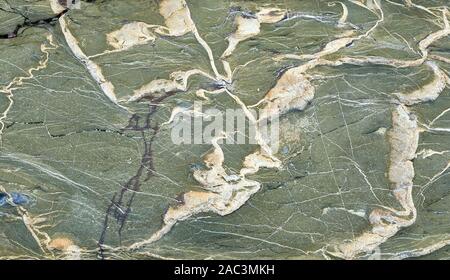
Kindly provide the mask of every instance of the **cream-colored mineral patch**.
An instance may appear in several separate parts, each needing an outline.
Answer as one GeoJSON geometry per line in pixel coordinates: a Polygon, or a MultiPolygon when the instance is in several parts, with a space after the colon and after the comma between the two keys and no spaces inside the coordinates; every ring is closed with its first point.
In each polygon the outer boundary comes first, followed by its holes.
{"type": "Polygon", "coordinates": [[[259,34],[260,30],[260,23],[257,18],[247,17],[240,15],[235,17],[236,31],[227,38],[229,44],[227,48],[222,55],[222,58],[226,57],[232,54],[239,42],[246,40],[259,34]]]}
{"type": "Polygon", "coordinates": [[[227,39],[229,43],[227,48],[222,55],[222,58],[224,58],[231,55],[236,48],[239,43],[250,38],[254,37],[260,33],[260,25],[263,23],[275,23],[281,21],[286,15],[286,10],[279,9],[275,8],[262,8],[254,17],[249,15],[240,15],[236,16],[235,21],[236,29],[227,39]]]}
{"type": "Polygon", "coordinates": [[[150,96],[159,95],[173,92],[186,91],[189,77],[193,75],[201,75],[213,80],[215,79],[208,74],[198,69],[186,71],[179,71],[173,72],[170,76],[171,80],[165,79],[160,79],[154,80],[138,89],[134,91],[134,94],[128,100],[129,102],[133,101],[137,101],[145,97],[150,96]]]}
{"type": "Polygon", "coordinates": [[[286,71],[277,82],[274,88],[269,91],[264,98],[266,104],[261,110],[259,119],[263,120],[267,118],[281,115],[293,109],[299,110],[303,110],[309,102],[313,99],[315,90],[313,86],[305,76],[302,67],[295,67],[286,71]]]}
{"type": "Polygon", "coordinates": [[[49,248],[57,250],[64,251],[68,249],[69,247],[74,245],[73,241],[71,239],[63,237],[59,237],[61,238],[56,238],[52,240],[49,244],[49,248]]]}
{"type": "Polygon", "coordinates": [[[411,160],[415,158],[416,151],[418,146],[419,134],[416,117],[410,113],[408,111],[405,106],[398,106],[396,110],[393,113],[392,118],[393,124],[391,129],[388,133],[389,141],[391,146],[390,159],[390,164],[388,172],[388,179],[398,187],[406,185],[412,185],[412,180],[414,176],[414,168],[411,160]]]}
{"type": "Polygon", "coordinates": [[[52,239],[50,243],[48,245],[49,249],[53,250],[57,250],[64,254],[63,259],[70,260],[77,260],[81,259],[81,249],[77,246],[76,246],[72,240],[66,237],[57,237],[59,238],[52,239]]]}
{"type": "Polygon", "coordinates": [[[264,167],[267,168],[280,168],[282,163],[278,160],[274,160],[272,155],[268,154],[262,149],[256,152],[249,155],[245,157],[243,164],[243,167],[240,172],[241,175],[244,176],[251,174],[254,174],[258,172],[260,168],[264,167]]]}
{"type": "Polygon", "coordinates": [[[191,191],[182,195],[183,199],[182,205],[169,208],[164,216],[164,224],[172,224],[186,219],[193,215],[201,212],[208,211],[214,203],[219,197],[219,195],[211,192],[191,191]]]}
{"type": "Polygon", "coordinates": [[[192,20],[190,14],[187,4],[184,0],[162,0],[159,5],[159,10],[160,14],[164,17],[165,21],[165,27],[158,27],[154,31],[162,35],[171,36],[181,36],[195,29],[195,25],[192,20]]]}
{"type": "Polygon", "coordinates": [[[120,29],[107,34],[107,40],[108,44],[112,46],[116,50],[125,50],[130,48],[136,45],[140,45],[145,44],[149,42],[153,42],[156,38],[153,33],[149,29],[154,25],[149,25],[143,22],[132,22],[127,24],[126,24],[120,29]]]}

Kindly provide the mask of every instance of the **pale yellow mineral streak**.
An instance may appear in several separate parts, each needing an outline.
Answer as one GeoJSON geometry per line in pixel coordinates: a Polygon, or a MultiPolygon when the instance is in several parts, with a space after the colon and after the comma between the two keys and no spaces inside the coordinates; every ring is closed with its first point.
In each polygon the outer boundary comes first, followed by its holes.
{"type": "Polygon", "coordinates": [[[214,95],[222,93],[223,93],[227,90],[223,89],[211,90],[200,89],[196,91],[196,96],[200,98],[205,100],[209,100],[209,97],[205,95],[207,94],[210,95],[214,95]]]}
{"type": "Polygon", "coordinates": [[[381,0],[349,0],[349,2],[350,2],[357,5],[362,7],[372,12],[372,13],[376,13],[376,11],[379,7],[381,4],[381,0]]]}
{"type": "Polygon", "coordinates": [[[436,16],[436,14],[430,9],[421,5],[416,4],[411,1],[413,0],[404,0],[406,8],[407,7],[414,7],[422,10],[434,16],[436,16]]]}
{"type": "MultiPolygon", "coordinates": [[[[384,65],[399,68],[413,67],[418,66],[426,62],[429,57],[429,53],[428,49],[431,44],[438,40],[450,35],[450,25],[448,19],[449,12],[445,6],[442,10],[442,19],[444,23],[444,28],[430,34],[418,43],[422,57],[414,60],[402,60],[371,56],[359,57],[342,57],[334,61],[328,61],[325,63],[322,61],[321,65],[339,66],[343,64],[364,65],[376,64],[377,65],[384,65]]],[[[377,1],[373,1],[374,4],[380,12],[380,18],[374,26],[364,34],[354,37],[345,37],[337,39],[329,43],[320,52],[310,55],[304,55],[286,54],[275,57],[274,60],[289,59],[296,59],[300,60],[307,59],[317,59],[327,55],[335,53],[347,45],[370,35],[375,29],[384,19],[384,13],[377,1]]],[[[448,59],[434,55],[431,56],[431,58],[445,62],[450,61],[448,59]]],[[[367,8],[364,4],[357,2],[361,5],[367,8]]]]}
{"type": "Polygon", "coordinates": [[[444,23],[444,28],[429,35],[419,43],[419,49],[421,52],[423,57],[427,57],[428,55],[428,47],[433,43],[438,40],[448,36],[450,35],[450,25],[447,16],[448,12],[447,8],[443,8],[442,11],[442,15],[444,23]]]}
{"type": "Polygon", "coordinates": [[[446,57],[441,56],[433,54],[434,55],[429,55],[429,58],[432,59],[440,61],[446,63],[450,64],[450,59],[446,57]]]}
{"type": "Polygon", "coordinates": [[[240,172],[241,176],[247,176],[245,175],[255,174],[262,168],[277,169],[281,168],[281,163],[278,159],[274,159],[272,154],[267,154],[264,149],[260,149],[253,153],[246,156],[243,163],[243,167],[240,172]]]}
{"type": "Polygon", "coordinates": [[[82,63],[83,63],[93,79],[95,80],[102,90],[106,97],[112,102],[122,108],[124,108],[123,106],[119,105],[116,96],[115,91],[113,84],[104,77],[101,67],[98,65],[88,57],[86,55],[82,50],[79,45],[78,40],[74,37],[69,28],[66,20],[66,16],[64,15],[59,18],[60,27],[65,38],[67,44],[75,57],[82,63]]]}
{"type": "MultiPolygon", "coordinates": [[[[289,69],[281,75],[275,86],[257,103],[248,108],[264,105],[260,111],[259,117],[257,121],[257,125],[262,125],[263,122],[273,118],[277,118],[291,110],[303,110],[314,97],[315,88],[310,81],[310,77],[305,73],[309,70],[321,65],[334,65],[334,63],[327,60],[319,59],[313,59],[300,66],[289,69]]],[[[263,154],[271,156],[270,149],[265,141],[260,141],[259,143],[264,153],[263,154]]]]}
{"type": "Polygon", "coordinates": [[[377,0],[372,3],[380,13],[379,18],[375,24],[375,25],[370,28],[367,32],[358,36],[352,37],[341,37],[330,42],[326,44],[324,48],[320,51],[316,53],[312,54],[298,55],[282,55],[275,58],[277,60],[284,59],[284,58],[304,60],[307,59],[318,59],[331,54],[335,53],[341,49],[353,43],[369,36],[384,20],[384,13],[377,0]]]}
{"type": "Polygon", "coordinates": [[[437,151],[430,149],[422,149],[421,151],[416,154],[416,158],[417,157],[421,156],[422,159],[425,159],[435,155],[443,155],[449,153],[450,153],[450,150],[437,151]]]}
{"type": "Polygon", "coordinates": [[[433,101],[439,97],[439,96],[446,87],[448,79],[447,75],[441,70],[437,64],[431,61],[426,62],[426,64],[433,72],[434,76],[433,80],[429,83],[414,91],[410,93],[393,93],[397,96],[401,103],[408,105],[412,105],[424,102],[433,101]]]}
{"type": "MultiPolygon", "coordinates": [[[[386,65],[395,67],[399,68],[408,67],[412,67],[420,65],[424,63],[428,59],[429,53],[428,49],[430,45],[434,43],[434,42],[450,35],[450,25],[447,17],[449,12],[448,12],[447,8],[442,8],[442,18],[444,25],[443,29],[437,31],[430,34],[419,42],[418,46],[422,56],[420,59],[412,60],[408,60],[404,61],[395,59],[389,59],[381,57],[364,57],[360,58],[350,57],[345,57],[336,61],[343,63],[354,64],[358,65],[371,64],[375,64],[386,65]]],[[[430,57],[433,58],[433,56],[430,57]]]]}
{"type": "Polygon", "coordinates": [[[42,70],[46,68],[48,63],[49,58],[49,54],[48,50],[56,49],[58,46],[53,42],[53,37],[50,33],[47,37],[47,42],[42,44],[39,48],[44,55],[43,59],[40,60],[38,66],[28,69],[27,76],[16,77],[8,84],[0,89],[0,93],[4,93],[8,99],[9,103],[8,105],[0,117],[0,146],[2,143],[2,137],[5,126],[4,120],[6,119],[7,115],[11,108],[14,102],[13,97],[13,91],[17,89],[18,86],[22,86],[24,81],[29,80],[34,78],[33,72],[42,70]]]}
{"type": "MultiPolygon", "coordinates": [[[[360,66],[373,64],[374,65],[382,65],[389,66],[397,68],[402,68],[413,67],[421,65],[426,60],[423,58],[412,60],[404,60],[392,59],[381,57],[369,56],[364,57],[342,57],[335,61],[335,66],[346,64],[358,65],[360,66]]],[[[330,65],[332,64],[330,61],[330,65]]]]}
{"type": "Polygon", "coordinates": [[[59,14],[63,12],[66,8],[59,4],[58,0],[49,0],[50,4],[50,6],[52,10],[55,14],[59,14]]]}
{"type": "Polygon", "coordinates": [[[328,3],[328,6],[335,6],[337,2],[338,3],[340,4],[343,10],[342,16],[341,17],[338,22],[337,26],[341,28],[346,26],[346,24],[348,16],[348,9],[346,5],[342,2],[338,1],[334,2],[332,2],[328,3]]]}
{"type": "MultiPolygon", "coordinates": [[[[417,249],[413,249],[413,250],[407,252],[407,256],[410,258],[424,256],[443,248],[450,245],[450,236],[446,236],[448,237],[445,239],[428,246],[417,249]]],[[[398,255],[394,255],[393,257],[387,257],[387,259],[392,260],[399,260],[403,259],[403,257],[398,255]]]]}
{"type": "Polygon", "coordinates": [[[388,173],[388,178],[392,185],[394,196],[402,207],[402,210],[387,209],[374,209],[368,218],[373,228],[347,243],[341,244],[337,246],[338,252],[333,254],[339,257],[350,259],[357,257],[362,254],[367,254],[374,250],[381,244],[394,235],[402,228],[412,225],[415,221],[417,215],[412,196],[414,169],[412,160],[415,158],[418,145],[419,133],[416,117],[410,113],[404,105],[400,105],[392,112],[392,127],[388,133],[388,137],[391,148],[388,173]]]}

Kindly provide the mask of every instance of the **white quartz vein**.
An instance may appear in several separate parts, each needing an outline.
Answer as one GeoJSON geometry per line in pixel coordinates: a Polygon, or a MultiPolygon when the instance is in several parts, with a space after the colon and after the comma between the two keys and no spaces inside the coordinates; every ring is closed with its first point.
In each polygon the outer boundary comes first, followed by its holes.
{"type": "Polygon", "coordinates": [[[0,93],[5,94],[9,102],[6,108],[2,113],[0,117],[0,145],[1,147],[3,142],[2,137],[5,127],[5,123],[4,122],[7,117],[7,115],[14,103],[13,96],[13,91],[17,89],[22,86],[24,81],[29,80],[34,78],[34,72],[39,71],[46,68],[49,58],[49,54],[48,50],[56,49],[57,47],[53,40],[53,37],[50,33],[47,37],[47,42],[41,45],[40,49],[44,56],[39,62],[38,66],[31,68],[26,71],[27,76],[16,77],[8,84],[0,89],[0,93]]]}

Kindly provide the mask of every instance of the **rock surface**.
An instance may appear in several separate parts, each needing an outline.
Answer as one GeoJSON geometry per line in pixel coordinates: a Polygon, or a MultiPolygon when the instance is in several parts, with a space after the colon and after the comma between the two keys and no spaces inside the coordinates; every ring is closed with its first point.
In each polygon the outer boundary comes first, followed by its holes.
{"type": "Polygon", "coordinates": [[[450,255],[450,57],[450,7],[446,0],[427,0],[307,1],[139,0],[81,1],[78,6],[66,7],[56,0],[0,1],[0,259],[336,259],[400,259],[411,258],[448,259],[450,255]],[[252,134],[249,143],[238,143],[240,130],[215,131],[216,136],[197,140],[196,120],[226,113],[228,109],[238,109],[252,134]],[[174,143],[172,133],[181,117],[193,119],[192,142],[174,143]],[[266,132],[277,130],[277,138],[266,132]]]}

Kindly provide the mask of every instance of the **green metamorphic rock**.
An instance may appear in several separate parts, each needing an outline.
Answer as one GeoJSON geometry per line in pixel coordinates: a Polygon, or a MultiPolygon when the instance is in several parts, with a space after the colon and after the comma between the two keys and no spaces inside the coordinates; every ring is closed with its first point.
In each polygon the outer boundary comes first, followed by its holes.
{"type": "Polygon", "coordinates": [[[449,259],[450,231],[450,7],[449,0],[283,0],[126,0],[69,1],[53,0],[0,0],[0,259],[404,259],[408,258],[449,259]],[[221,125],[233,111],[244,120],[244,127],[221,125]],[[178,143],[174,136],[184,136],[178,143]]]}

